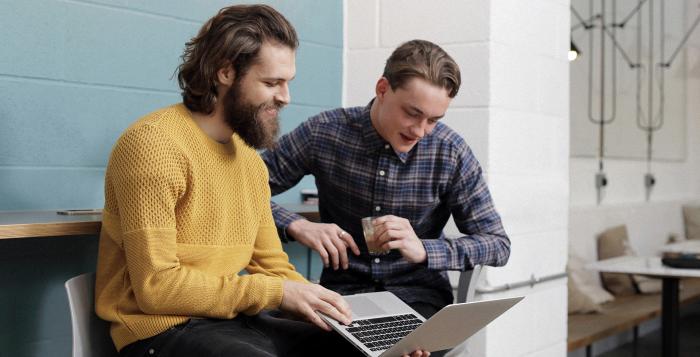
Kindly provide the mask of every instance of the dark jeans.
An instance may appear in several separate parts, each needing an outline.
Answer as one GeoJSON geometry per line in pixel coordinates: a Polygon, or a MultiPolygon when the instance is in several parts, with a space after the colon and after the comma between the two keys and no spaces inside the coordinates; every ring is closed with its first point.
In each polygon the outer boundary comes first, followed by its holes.
{"type": "Polygon", "coordinates": [[[153,337],[135,342],[123,348],[120,352],[121,357],[187,357],[196,356],[207,357],[240,356],[250,357],[295,356],[325,356],[329,355],[353,357],[364,355],[336,332],[327,332],[309,323],[286,318],[278,311],[272,311],[253,316],[239,315],[231,320],[203,319],[196,318],[153,337]]]}
{"type": "MultiPolygon", "coordinates": [[[[364,356],[361,351],[335,332],[327,332],[307,322],[288,319],[279,311],[272,311],[253,316],[239,315],[231,320],[204,319],[196,318],[185,323],[171,328],[160,334],[147,339],[135,342],[123,348],[120,352],[120,357],[188,357],[192,356],[211,357],[238,356],[252,357],[295,356],[329,356],[354,357],[364,356]]],[[[439,310],[430,304],[415,303],[410,305],[427,319],[439,310]]],[[[431,357],[439,357],[444,355],[446,352],[432,352],[431,357]]]]}

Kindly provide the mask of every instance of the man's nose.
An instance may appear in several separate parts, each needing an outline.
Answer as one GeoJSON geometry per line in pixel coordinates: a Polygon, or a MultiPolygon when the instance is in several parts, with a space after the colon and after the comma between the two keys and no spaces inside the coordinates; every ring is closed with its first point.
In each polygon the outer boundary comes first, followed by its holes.
{"type": "Polygon", "coordinates": [[[288,83],[283,83],[285,84],[280,85],[279,89],[275,96],[275,100],[285,105],[289,104],[291,99],[288,83]]]}
{"type": "Polygon", "coordinates": [[[428,128],[427,121],[428,120],[422,120],[417,124],[412,127],[411,134],[419,139],[422,139],[427,133],[428,128]]]}

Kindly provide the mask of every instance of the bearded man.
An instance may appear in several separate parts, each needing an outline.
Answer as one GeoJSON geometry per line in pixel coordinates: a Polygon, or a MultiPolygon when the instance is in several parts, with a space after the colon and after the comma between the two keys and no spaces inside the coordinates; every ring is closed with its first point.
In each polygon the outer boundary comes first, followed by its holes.
{"type": "MultiPolygon", "coordinates": [[[[184,102],[146,115],[128,128],[114,146],[106,171],[104,215],[99,247],[95,295],[96,313],[111,324],[111,337],[121,356],[266,356],[321,355],[329,351],[323,343],[345,342],[316,315],[321,312],[344,323],[350,323],[351,312],[343,298],[336,293],[308,282],[294,270],[282,248],[271,213],[267,169],[255,149],[272,146],[278,127],[278,111],[291,100],[288,85],[295,75],[295,51],[299,43],[294,28],[281,14],[268,6],[228,6],[207,22],[187,45],[177,74],[184,102]],[[283,314],[291,315],[306,321],[282,318],[283,314]]],[[[358,354],[351,345],[333,353],[358,354]]]]}

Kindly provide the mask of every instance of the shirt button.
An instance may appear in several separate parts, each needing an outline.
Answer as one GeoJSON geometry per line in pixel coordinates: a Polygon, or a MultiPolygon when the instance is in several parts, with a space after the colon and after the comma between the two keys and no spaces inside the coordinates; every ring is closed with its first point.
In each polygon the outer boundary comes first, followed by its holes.
{"type": "Polygon", "coordinates": [[[148,350],[148,354],[150,355],[154,355],[155,354],[155,350],[152,348],[148,350]]]}
{"type": "Polygon", "coordinates": [[[389,144],[385,144],[384,148],[387,149],[391,148],[390,147],[390,145],[389,144]]]}
{"type": "Polygon", "coordinates": [[[379,259],[381,258],[375,258],[374,261],[375,263],[379,264],[381,260],[379,259]]]}
{"type": "Polygon", "coordinates": [[[380,176],[385,176],[385,171],[384,170],[380,170],[379,173],[380,176]]]}
{"type": "Polygon", "coordinates": [[[375,209],[375,211],[381,211],[381,207],[380,206],[376,206],[375,209]]]}

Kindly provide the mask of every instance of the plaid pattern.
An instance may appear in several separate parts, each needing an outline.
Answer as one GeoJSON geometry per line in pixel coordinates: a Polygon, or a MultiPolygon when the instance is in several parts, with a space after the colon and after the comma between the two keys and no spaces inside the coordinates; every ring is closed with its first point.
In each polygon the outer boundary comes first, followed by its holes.
{"type": "MultiPolygon", "coordinates": [[[[365,107],[341,108],[324,112],[311,118],[280,139],[277,148],[261,154],[270,172],[270,184],[273,196],[292,187],[308,174],[314,175],[319,194],[319,210],[322,222],[333,222],[352,235],[362,252],[359,257],[349,252],[349,270],[324,269],[321,279],[323,285],[344,294],[383,290],[391,291],[408,303],[421,302],[442,306],[453,301],[452,292],[445,270],[467,270],[478,264],[500,266],[508,262],[510,243],[494,207],[479,164],[464,140],[450,128],[440,123],[408,153],[397,153],[379,135],[371,124],[369,112],[371,104],[365,107]],[[409,264],[397,251],[378,257],[369,256],[364,240],[360,221],[361,217],[389,215],[407,218],[427,251],[427,262],[423,264],[409,264]],[[442,231],[451,214],[464,237],[446,240],[442,231]]],[[[273,214],[282,239],[287,242],[286,227],[301,217],[272,203],[273,214]]]]}

